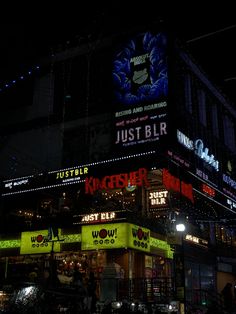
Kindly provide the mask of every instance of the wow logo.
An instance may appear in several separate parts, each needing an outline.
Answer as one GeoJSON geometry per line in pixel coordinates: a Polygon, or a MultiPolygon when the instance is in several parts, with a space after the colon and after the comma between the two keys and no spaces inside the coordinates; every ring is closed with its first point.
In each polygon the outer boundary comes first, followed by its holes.
{"type": "Polygon", "coordinates": [[[132,229],[132,239],[133,243],[132,244],[134,248],[146,250],[149,248],[150,232],[148,229],[140,228],[142,227],[133,226],[132,229]]]}
{"type": "Polygon", "coordinates": [[[47,247],[48,246],[49,238],[50,237],[40,234],[34,237],[33,235],[31,238],[31,243],[33,248],[36,247],[45,247],[43,246],[47,247]]]}
{"type": "Polygon", "coordinates": [[[96,245],[100,244],[101,245],[106,244],[104,245],[114,244],[117,237],[117,228],[111,229],[102,228],[102,229],[96,231],[92,231],[93,243],[96,245]]]}
{"type": "Polygon", "coordinates": [[[111,224],[107,224],[85,225],[82,226],[82,241],[81,246],[82,250],[106,249],[121,248],[127,247],[127,223],[113,223],[111,224]]]}
{"type": "Polygon", "coordinates": [[[86,250],[116,248],[133,248],[139,250],[146,251],[150,251],[150,230],[146,228],[143,228],[133,224],[127,223],[116,223],[112,224],[108,224],[86,225],[82,226],[82,242],[81,246],[82,250],[86,250]]]}
{"type": "MultiPolygon", "coordinates": [[[[44,253],[48,253],[51,251],[52,247],[52,242],[50,241],[57,241],[53,243],[53,248],[54,252],[60,252],[60,244],[56,239],[54,236],[51,240],[48,235],[48,230],[37,230],[39,231],[35,231],[23,232],[21,234],[21,239],[20,254],[25,254],[44,253]]],[[[58,231],[60,235],[61,234],[61,230],[59,229],[58,231]]]]}

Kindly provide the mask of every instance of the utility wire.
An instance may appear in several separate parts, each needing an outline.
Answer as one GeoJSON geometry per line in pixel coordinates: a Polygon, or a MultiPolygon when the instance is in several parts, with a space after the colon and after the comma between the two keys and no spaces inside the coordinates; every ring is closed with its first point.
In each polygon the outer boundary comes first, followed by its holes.
{"type": "Polygon", "coordinates": [[[186,41],[187,43],[191,43],[205,38],[209,37],[222,32],[227,31],[236,27],[236,24],[232,25],[218,30],[216,31],[210,32],[206,34],[202,35],[199,36],[186,41]]]}

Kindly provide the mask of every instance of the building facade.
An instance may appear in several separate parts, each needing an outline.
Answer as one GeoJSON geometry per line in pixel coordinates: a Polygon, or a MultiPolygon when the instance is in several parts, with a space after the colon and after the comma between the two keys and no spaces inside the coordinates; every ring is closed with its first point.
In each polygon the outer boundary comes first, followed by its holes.
{"type": "Polygon", "coordinates": [[[57,262],[57,269],[61,284],[69,284],[74,270],[78,268],[86,279],[90,271],[94,271],[98,284],[97,296],[102,302],[107,299],[120,300],[126,297],[131,301],[138,300],[148,302],[167,303],[174,299],[187,304],[198,304],[215,300],[226,283],[235,281],[235,256],[236,238],[234,222],[236,210],[235,127],[236,110],[208,79],[200,68],[185,51],[183,47],[162,28],[157,26],[149,29],[135,30],[66,50],[51,57],[35,75],[32,104],[18,108],[11,125],[4,125],[4,117],[10,114],[9,110],[5,111],[2,118],[2,147],[1,164],[5,166],[2,172],[1,205],[1,276],[6,279],[15,274],[21,274],[24,281],[33,266],[45,270],[52,255],[57,262]],[[186,231],[180,235],[175,230],[176,222],[183,220],[187,227],[186,231]],[[17,265],[21,265],[22,273],[17,271],[17,265]]]}

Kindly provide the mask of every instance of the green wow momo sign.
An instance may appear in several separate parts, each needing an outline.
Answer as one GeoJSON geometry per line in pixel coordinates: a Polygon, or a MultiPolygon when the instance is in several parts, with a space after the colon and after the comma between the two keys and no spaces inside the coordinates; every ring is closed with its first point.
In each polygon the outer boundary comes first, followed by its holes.
{"type": "MultiPolygon", "coordinates": [[[[49,240],[48,230],[41,230],[37,231],[21,232],[21,237],[20,254],[33,254],[50,253],[52,250],[52,244],[53,246],[53,251],[56,252],[60,252],[60,244],[54,236],[50,239],[49,240]]],[[[61,233],[61,229],[58,229],[59,236],[60,238],[61,233]]]]}
{"type": "Polygon", "coordinates": [[[82,250],[110,249],[117,248],[132,248],[143,251],[150,252],[150,230],[139,226],[127,223],[118,223],[116,224],[106,224],[90,225],[82,226],[82,250]]]}

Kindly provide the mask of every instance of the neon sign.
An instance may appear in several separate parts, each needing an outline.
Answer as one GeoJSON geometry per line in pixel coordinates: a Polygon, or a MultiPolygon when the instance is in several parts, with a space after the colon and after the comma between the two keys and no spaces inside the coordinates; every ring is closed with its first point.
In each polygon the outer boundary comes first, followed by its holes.
{"type": "Polygon", "coordinates": [[[194,141],[190,139],[184,134],[181,131],[177,130],[177,136],[178,142],[186,148],[190,150],[194,151],[195,155],[196,155],[203,160],[208,164],[213,167],[216,171],[219,171],[219,161],[215,160],[215,158],[213,154],[209,154],[209,148],[205,147],[203,141],[200,139],[198,139],[194,141]]]}
{"type": "Polygon", "coordinates": [[[203,192],[211,197],[215,197],[215,189],[212,188],[208,185],[203,183],[202,186],[202,190],[203,192]]]}
{"type": "Polygon", "coordinates": [[[150,191],[149,194],[150,206],[153,207],[159,207],[166,206],[168,203],[167,199],[168,193],[167,189],[162,191],[150,191]]]}
{"type": "Polygon", "coordinates": [[[103,213],[96,213],[85,215],[83,216],[81,221],[85,223],[92,223],[96,222],[105,221],[114,220],[116,217],[116,213],[114,212],[105,212],[103,213]]]}
{"type": "Polygon", "coordinates": [[[14,187],[20,186],[24,185],[23,186],[29,183],[29,179],[20,179],[18,180],[13,180],[6,183],[5,183],[4,187],[7,188],[12,189],[14,187]]]}
{"type": "Polygon", "coordinates": [[[236,189],[236,181],[234,180],[229,176],[225,174],[223,174],[223,182],[225,182],[227,184],[231,187],[235,189],[236,189]]]}
{"type": "Polygon", "coordinates": [[[80,168],[72,169],[64,171],[60,171],[56,173],[56,179],[60,179],[71,178],[78,177],[80,175],[88,174],[88,167],[83,167],[85,168],[80,168]]]}
{"type": "Polygon", "coordinates": [[[101,179],[90,177],[85,179],[85,193],[88,194],[93,194],[98,190],[108,190],[118,188],[116,189],[121,189],[126,187],[130,185],[131,186],[149,186],[149,183],[147,177],[147,169],[143,168],[141,168],[136,171],[135,171],[128,173],[124,173],[108,176],[106,176],[101,179]]]}

